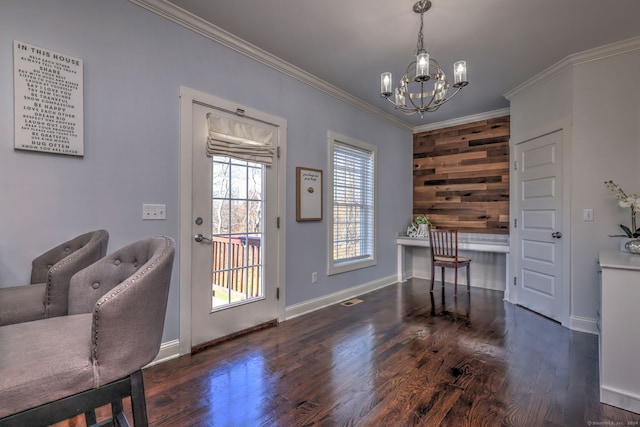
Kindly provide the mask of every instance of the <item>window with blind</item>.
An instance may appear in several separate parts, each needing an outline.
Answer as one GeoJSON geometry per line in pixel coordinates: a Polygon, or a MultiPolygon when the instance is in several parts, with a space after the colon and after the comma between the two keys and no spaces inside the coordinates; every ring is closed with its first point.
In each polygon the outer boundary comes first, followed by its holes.
{"type": "Polygon", "coordinates": [[[330,157],[329,202],[329,261],[328,274],[334,274],[369,266],[376,264],[375,244],[376,226],[375,206],[376,198],[376,147],[357,140],[329,132],[330,157]]]}

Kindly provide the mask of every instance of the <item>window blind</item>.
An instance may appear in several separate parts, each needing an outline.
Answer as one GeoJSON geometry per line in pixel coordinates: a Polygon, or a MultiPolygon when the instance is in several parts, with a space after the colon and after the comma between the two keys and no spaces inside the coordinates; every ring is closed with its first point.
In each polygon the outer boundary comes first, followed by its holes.
{"type": "Polygon", "coordinates": [[[333,160],[333,256],[334,262],[350,262],[373,257],[374,227],[374,161],[372,152],[336,141],[334,145],[333,160]]]}
{"type": "Polygon", "coordinates": [[[273,156],[275,149],[273,141],[274,139],[273,131],[270,129],[259,127],[227,117],[223,117],[208,113],[207,115],[208,129],[208,135],[206,143],[207,156],[213,156],[218,155],[266,165],[269,166],[273,163],[273,156]]]}

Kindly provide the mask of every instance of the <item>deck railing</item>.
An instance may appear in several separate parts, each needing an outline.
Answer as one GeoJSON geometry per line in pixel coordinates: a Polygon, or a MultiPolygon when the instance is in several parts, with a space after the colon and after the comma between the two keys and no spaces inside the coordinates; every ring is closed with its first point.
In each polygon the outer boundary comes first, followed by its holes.
{"type": "Polygon", "coordinates": [[[232,292],[247,298],[256,297],[261,295],[260,283],[261,263],[260,255],[261,241],[260,237],[252,236],[244,236],[220,237],[214,236],[212,240],[213,272],[213,285],[228,289],[232,292]]]}

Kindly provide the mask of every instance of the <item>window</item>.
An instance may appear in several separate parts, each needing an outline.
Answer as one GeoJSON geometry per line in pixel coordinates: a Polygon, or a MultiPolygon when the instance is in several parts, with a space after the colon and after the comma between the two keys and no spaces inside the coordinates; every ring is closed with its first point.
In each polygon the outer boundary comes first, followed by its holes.
{"type": "Polygon", "coordinates": [[[375,191],[376,147],[329,131],[330,158],[329,163],[329,240],[329,261],[328,274],[335,274],[376,264],[375,245],[375,191]]]}

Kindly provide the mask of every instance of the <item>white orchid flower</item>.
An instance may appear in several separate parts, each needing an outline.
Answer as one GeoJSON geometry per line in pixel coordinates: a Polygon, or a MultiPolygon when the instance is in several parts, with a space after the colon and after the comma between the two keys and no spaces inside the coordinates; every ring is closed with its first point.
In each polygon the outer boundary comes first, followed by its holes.
{"type": "Polygon", "coordinates": [[[631,208],[631,226],[630,228],[620,223],[620,227],[629,238],[639,237],[640,231],[636,234],[636,216],[639,211],[640,213],[640,196],[635,193],[629,195],[622,190],[622,188],[611,180],[604,182],[606,189],[611,192],[618,201],[619,206],[625,208],[631,208]]]}
{"type": "Polygon", "coordinates": [[[626,208],[627,207],[631,207],[636,203],[636,199],[635,199],[631,197],[627,197],[619,201],[619,206],[626,208]]]}

